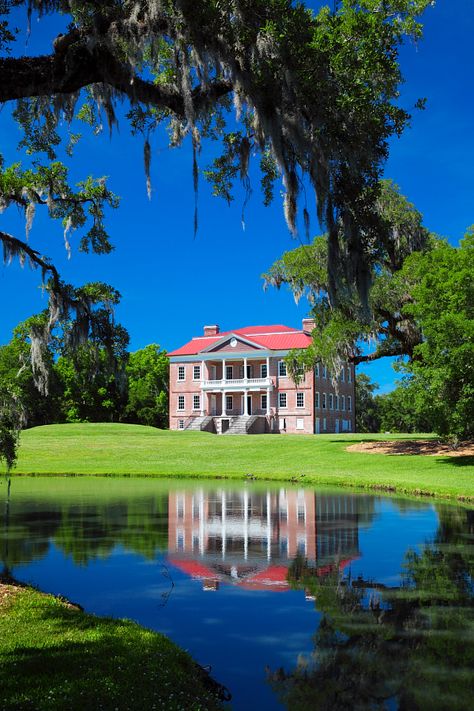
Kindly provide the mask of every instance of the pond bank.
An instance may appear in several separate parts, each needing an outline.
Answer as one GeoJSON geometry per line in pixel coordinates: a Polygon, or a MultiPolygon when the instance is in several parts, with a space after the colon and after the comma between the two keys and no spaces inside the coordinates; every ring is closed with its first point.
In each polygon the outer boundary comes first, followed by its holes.
{"type": "Polygon", "coordinates": [[[202,710],[223,708],[216,695],[219,686],[188,655],[166,637],[129,621],[97,617],[83,612],[79,606],[12,581],[0,578],[0,705],[2,709],[34,708],[38,711],[59,711],[88,708],[127,711],[138,708],[175,710],[182,709],[202,710]]]}
{"type": "MultiPolygon", "coordinates": [[[[323,435],[288,435],[216,436],[205,432],[167,431],[136,425],[110,424],[70,424],[39,427],[23,431],[16,474],[147,476],[158,477],[291,481],[311,485],[323,485],[353,487],[413,495],[422,495],[461,501],[474,501],[474,456],[422,456],[414,454],[389,455],[385,454],[347,451],[348,447],[363,442],[393,441],[402,442],[414,439],[414,435],[369,435],[365,434],[323,435]]],[[[429,434],[418,437],[430,442],[429,434]]]]}

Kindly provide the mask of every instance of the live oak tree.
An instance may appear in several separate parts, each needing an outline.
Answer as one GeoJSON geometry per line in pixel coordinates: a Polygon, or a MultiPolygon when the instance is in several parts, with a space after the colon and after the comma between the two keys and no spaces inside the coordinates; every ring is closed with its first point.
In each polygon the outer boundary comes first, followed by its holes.
{"type": "MultiPolygon", "coordinates": [[[[249,164],[256,156],[260,162],[265,203],[272,201],[274,181],[281,176],[284,186],[284,214],[290,230],[295,234],[300,210],[307,230],[309,218],[306,186],[315,192],[317,217],[328,231],[327,282],[329,298],[336,305],[347,288],[359,294],[362,311],[366,313],[373,263],[373,245],[379,241],[378,187],[390,137],[401,134],[411,116],[397,101],[401,77],[397,53],[404,39],[422,36],[418,19],[431,0],[340,0],[316,13],[290,0],[108,0],[100,3],[74,0],[4,0],[0,5],[0,103],[16,102],[13,115],[24,133],[19,147],[36,158],[34,166],[0,164],[0,211],[18,206],[24,213],[28,232],[37,209],[47,210],[51,218],[61,220],[66,241],[70,229],[85,229],[80,248],[104,253],[111,249],[103,218],[106,205],[117,207],[117,200],[102,178],[87,177],[77,186],[69,185],[67,168],[57,161],[57,148],[64,139],[71,153],[80,135],[61,127],[80,120],[97,132],[106,120],[111,130],[117,122],[117,107],[124,101],[131,130],[143,141],[145,171],[150,192],[151,135],[162,125],[169,129],[171,145],[180,145],[189,136],[193,151],[192,171],[196,195],[199,175],[198,160],[202,139],[222,139],[223,153],[207,173],[216,193],[230,199],[233,179],[240,178],[250,193],[249,164]],[[52,39],[52,52],[41,56],[17,56],[14,24],[9,10],[23,7],[31,15],[55,14],[69,21],[66,32],[52,39]]],[[[77,326],[71,333],[77,341],[86,338],[93,316],[85,303],[73,295],[50,260],[17,236],[0,229],[5,261],[16,258],[40,269],[50,294],[50,317],[44,330],[33,333],[32,357],[39,355],[58,319],[74,319],[77,326]]]]}
{"type": "Polygon", "coordinates": [[[328,364],[334,380],[344,362],[366,363],[388,356],[396,356],[406,377],[394,393],[376,398],[382,429],[433,430],[455,442],[472,438],[474,434],[474,291],[472,276],[474,269],[474,228],[470,229],[457,248],[430,233],[422,226],[421,216],[390,182],[381,184],[380,215],[386,217],[387,231],[376,248],[369,301],[370,319],[362,318],[358,296],[348,290],[336,307],[329,300],[326,269],[328,246],[325,237],[317,237],[313,243],[286,253],[264,274],[265,284],[280,287],[287,284],[297,300],[304,295],[309,299],[316,322],[310,347],[303,353],[290,354],[288,366],[296,379],[302,367],[310,370],[319,360],[328,364]]]}
{"type": "Polygon", "coordinates": [[[377,207],[381,229],[377,241],[372,242],[370,281],[372,285],[368,302],[368,313],[364,311],[360,298],[344,280],[341,284],[338,305],[331,303],[328,274],[329,246],[326,234],[316,238],[312,243],[287,252],[263,275],[265,286],[288,287],[297,302],[304,296],[309,300],[316,323],[312,345],[302,353],[290,357],[289,365],[296,377],[300,364],[310,369],[316,361],[324,361],[335,379],[344,362],[348,361],[356,365],[388,356],[416,357],[415,348],[422,340],[421,326],[408,307],[413,302],[412,289],[417,277],[406,269],[406,258],[414,252],[422,254],[432,249],[436,239],[422,224],[422,216],[391,181],[384,180],[380,182],[377,207]]]}
{"type": "MultiPolygon", "coordinates": [[[[283,177],[285,218],[292,232],[296,231],[298,200],[306,179],[315,191],[318,218],[328,229],[328,283],[332,300],[336,300],[342,276],[365,297],[370,280],[371,242],[377,239],[378,222],[376,204],[380,173],[388,151],[388,139],[405,128],[410,114],[396,104],[401,76],[396,54],[406,36],[419,37],[422,29],[417,19],[430,0],[342,0],[315,13],[289,0],[209,0],[198,3],[189,0],[109,1],[98,3],[57,0],[21,0],[2,4],[5,18],[0,31],[0,43],[4,56],[0,58],[0,102],[18,101],[14,114],[24,133],[22,144],[29,152],[44,153],[53,161],[56,147],[61,141],[59,122],[71,123],[75,116],[97,127],[104,113],[111,129],[116,122],[116,105],[125,99],[129,105],[128,118],[133,131],[143,136],[145,170],[149,179],[151,133],[165,123],[176,146],[189,134],[193,148],[193,171],[196,191],[198,176],[197,157],[203,137],[224,138],[224,153],[209,174],[215,183],[215,191],[229,198],[232,180],[238,174],[247,183],[249,160],[259,154],[266,202],[271,199],[273,182],[278,175],[283,177]],[[38,57],[7,56],[15,35],[8,15],[9,5],[26,6],[29,14],[62,13],[71,20],[67,33],[54,38],[52,53],[38,57]],[[227,130],[228,110],[233,100],[241,131],[227,130]]],[[[77,192],[58,187],[51,175],[20,174],[20,183],[25,182],[24,190],[10,192],[8,184],[1,192],[5,201],[22,206],[30,223],[36,204],[47,203],[53,217],[61,215],[67,229],[84,224],[84,205],[89,203],[95,229],[84,245],[99,251],[108,248],[102,224],[103,203],[114,199],[102,183],[88,182],[77,192]]],[[[38,255],[10,236],[0,233],[7,255],[24,257],[46,270],[38,255]]]]}

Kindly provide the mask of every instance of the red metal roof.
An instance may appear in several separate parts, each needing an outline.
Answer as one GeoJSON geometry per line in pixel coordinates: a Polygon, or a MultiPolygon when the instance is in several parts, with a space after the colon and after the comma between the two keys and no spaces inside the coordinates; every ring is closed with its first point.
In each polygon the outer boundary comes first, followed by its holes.
{"type": "Polygon", "coordinates": [[[246,327],[220,333],[215,336],[201,337],[194,338],[183,346],[169,353],[168,356],[189,355],[195,355],[208,348],[219,341],[226,336],[232,334],[240,335],[249,341],[270,350],[289,350],[295,348],[306,348],[311,342],[311,337],[302,331],[282,325],[272,325],[268,326],[254,326],[246,327]]]}

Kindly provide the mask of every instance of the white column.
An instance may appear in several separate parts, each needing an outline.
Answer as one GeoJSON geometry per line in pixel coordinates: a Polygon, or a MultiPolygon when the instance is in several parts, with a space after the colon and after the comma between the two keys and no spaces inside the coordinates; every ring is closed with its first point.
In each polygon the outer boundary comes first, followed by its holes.
{"type": "Polygon", "coordinates": [[[245,356],[243,360],[244,364],[244,371],[243,376],[246,381],[247,377],[247,359],[245,356]]]}
{"type": "Polygon", "coordinates": [[[226,549],[226,494],[224,490],[221,495],[222,517],[222,558],[225,559],[226,549]]]}
{"type": "Polygon", "coordinates": [[[225,416],[226,416],[226,393],[224,390],[222,393],[222,415],[225,416]]]}
{"type": "Polygon", "coordinates": [[[269,388],[267,388],[267,402],[266,413],[268,417],[270,414],[270,397],[271,389],[269,388]]]}
{"type": "Polygon", "coordinates": [[[200,553],[202,557],[204,554],[204,496],[202,488],[199,494],[199,541],[200,553]]]}
{"type": "Polygon", "coordinates": [[[247,416],[248,416],[248,404],[247,395],[247,391],[248,390],[244,389],[244,415],[247,416]]]}
{"type": "Polygon", "coordinates": [[[248,556],[248,492],[245,488],[244,495],[244,559],[247,560],[248,556]]]}
{"type": "Polygon", "coordinates": [[[267,377],[270,377],[270,358],[268,357],[266,358],[267,372],[267,377]]]}
{"type": "Polygon", "coordinates": [[[271,558],[271,514],[270,507],[271,503],[270,492],[267,492],[267,498],[266,496],[267,506],[267,558],[269,562],[271,558]]]}
{"type": "Polygon", "coordinates": [[[226,361],[224,358],[222,361],[222,380],[224,381],[226,378],[226,374],[225,369],[226,371],[226,361]]]}

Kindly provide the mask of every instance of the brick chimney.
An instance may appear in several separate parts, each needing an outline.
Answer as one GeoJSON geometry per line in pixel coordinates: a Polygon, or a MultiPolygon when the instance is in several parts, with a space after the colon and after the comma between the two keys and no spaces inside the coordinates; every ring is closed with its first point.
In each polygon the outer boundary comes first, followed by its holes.
{"type": "Polygon", "coordinates": [[[204,326],[204,336],[215,336],[219,334],[219,330],[220,330],[218,325],[211,325],[207,326],[204,326]]]}
{"type": "Polygon", "coordinates": [[[315,319],[311,317],[306,317],[302,319],[302,329],[305,333],[309,333],[310,334],[314,329],[316,325],[315,319]]]}

